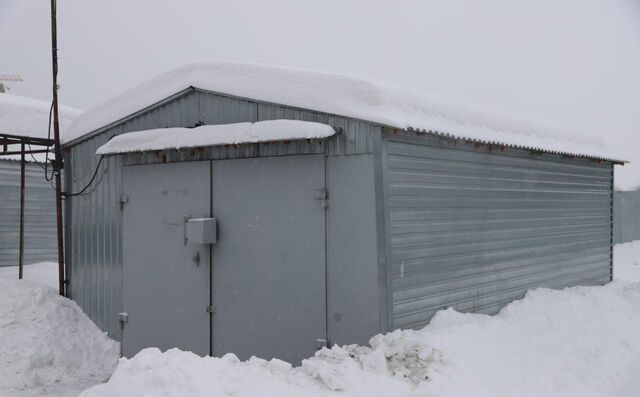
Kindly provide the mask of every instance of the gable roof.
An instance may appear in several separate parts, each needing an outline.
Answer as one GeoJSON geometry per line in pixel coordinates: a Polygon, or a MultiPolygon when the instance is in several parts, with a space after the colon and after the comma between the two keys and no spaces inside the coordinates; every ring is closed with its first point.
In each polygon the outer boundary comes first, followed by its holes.
{"type": "Polygon", "coordinates": [[[606,143],[598,138],[553,129],[538,123],[520,120],[500,114],[474,110],[451,102],[447,102],[418,91],[406,89],[387,83],[367,80],[357,77],[312,71],[242,63],[207,63],[189,65],[173,70],[143,83],[123,93],[84,113],[74,121],[66,132],[64,142],[68,143],[98,129],[115,122],[190,87],[255,100],[354,118],[394,128],[420,131],[483,143],[598,159],[617,161],[618,155],[607,148],[606,143]]]}

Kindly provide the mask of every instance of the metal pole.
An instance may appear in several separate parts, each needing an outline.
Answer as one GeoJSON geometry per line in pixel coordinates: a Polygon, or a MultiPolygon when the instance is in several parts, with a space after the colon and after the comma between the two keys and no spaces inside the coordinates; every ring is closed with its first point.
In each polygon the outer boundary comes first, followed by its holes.
{"type": "Polygon", "coordinates": [[[19,273],[18,278],[21,279],[23,278],[24,247],[24,209],[25,187],[25,145],[23,142],[21,145],[21,171],[20,194],[20,218],[19,241],[19,273]]]}
{"type": "Polygon", "coordinates": [[[56,12],[56,0],[51,0],[51,29],[52,51],[52,68],[53,86],[52,85],[53,98],[54,155],[53,168],[55,176],[56,204],[57,240],[58,263],[59,277],[59,294],[65,296],[64,258],[63,241],[62,206],[61,178],[62,160],[60,146],[58,109],[58,97],[57,92],[58,88],[57,79],[58,66],[57,61],[57,35],[56,12]]]}

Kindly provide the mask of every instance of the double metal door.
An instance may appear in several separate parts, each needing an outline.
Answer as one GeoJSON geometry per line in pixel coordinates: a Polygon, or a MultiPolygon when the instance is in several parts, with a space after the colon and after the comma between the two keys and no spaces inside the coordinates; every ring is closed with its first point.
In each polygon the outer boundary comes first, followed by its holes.
{"type": "Polygon", "coordinates": [[[123,252],[124,273],[123,288],[123,307],[129,318],[123,329],[123,352],[129,356],[148,346],[165,348],[176,347],[203,355],[212,353],[217,356],[231,351],[243,359],[254,355],[268,359],[275,357],[294,362],[311,355],[326,340],[326,301],[324,156],[319,156],[282,157],[134,166],[125,167],[124,190],[129,199],[124,211],[123,252]],[[185,217],[215,217],[218,223],[217,242],[211,245],[185,243],[185,217]]]}

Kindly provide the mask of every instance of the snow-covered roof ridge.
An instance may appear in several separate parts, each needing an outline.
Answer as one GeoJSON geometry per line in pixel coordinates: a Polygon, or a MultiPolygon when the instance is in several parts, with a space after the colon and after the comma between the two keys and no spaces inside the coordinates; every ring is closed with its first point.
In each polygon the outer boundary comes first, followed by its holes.
{"type": "Polygon", "coordinates": [[[487,143],[503,144],[510,146],[605,159],[615,159],[620,156],[608,149],[603,139],[557,130],[532,121],[526,121],[495,113],[476,110],[414,90],[402,88],[392,84],[345,75],[262,65],[239,63],[199,63],[178,68],[147,81],[111,99],[77,118],[67,131],[64,142],[69,142],[154,104],[189,87],[266,102],[323,112],[367,121],[395,128],[425,131],[487,143]]]}
{"type": "Polygon", "coordinates": [[[97,149],[96,154],[100,155],[157,150],[176,149],[236,144],[309,139],[322,139],[333,135],[337,132],[329,125],[313,122],[293,120],[272,120],[253,123],[239,123],[215,125],[205,125],[193,128],[165,128],[131,132],[116,136],[97,149]]]}

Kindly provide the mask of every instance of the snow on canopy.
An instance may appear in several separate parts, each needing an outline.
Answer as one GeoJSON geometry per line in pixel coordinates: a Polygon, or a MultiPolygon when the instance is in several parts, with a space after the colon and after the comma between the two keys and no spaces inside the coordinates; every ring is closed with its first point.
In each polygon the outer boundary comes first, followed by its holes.
{"type": "MultiPolygon", "coordinates": [[[[49,112],[51,107],[51,103],[27,97],[3,93],[0,93],[0,133],[41,138],[46,138],[48,134],[49,118],[49,112]]],[[[65,106],[59,106],[59,122],[62,130],[66,129],[77,116],[81,113],[79,110],[65,106]]]]}
{"type": "Polygon", "coordinates": [[[97,150],[95,154],[109,154],[155,150],[174,149],[247,143],[308,139],[320,139],[334,135],[335,131],[331,126],[319,123],[293,120],[272,120],[253,123],[239,123],[216,125],[205,125],[194,128],[164,128],[126,133],[115,137],[97,150]]]}
{"type": "Polygon", "coordinates": [[[245,98],[359,119],[394,128],[424,131],[489,144],[494,144],[604,159],[613,159],[618,157],[601,139],[556,130],[533,122],[518,120],[503,115],[475,110],[414,90],[405,89],[388,83],[366,80],[358,77],[303,70],[242,63],[208,63],[184,66],[145,82],[111,99],[94,109],[84,113],[74,121],[67,132],[65,142],[69,142],[154,104],[189,87],[245,98]]]}

